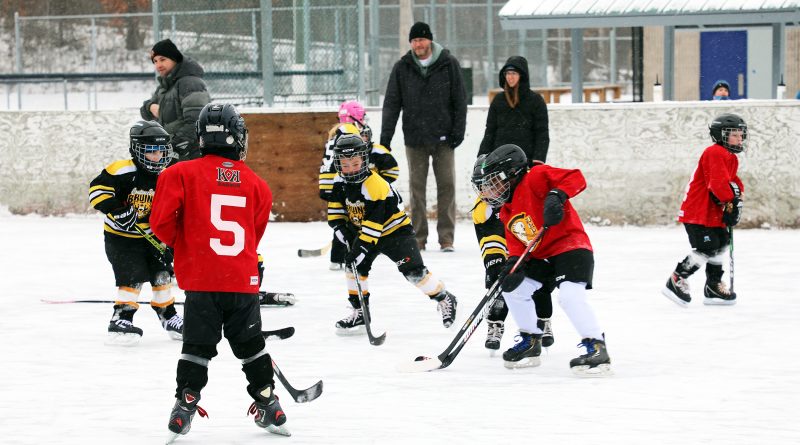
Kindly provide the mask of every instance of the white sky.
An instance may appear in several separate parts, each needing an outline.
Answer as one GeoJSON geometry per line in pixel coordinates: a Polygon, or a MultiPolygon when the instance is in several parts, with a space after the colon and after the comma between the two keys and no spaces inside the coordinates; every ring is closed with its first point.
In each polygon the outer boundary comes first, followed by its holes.
{"type": "MultiPolygon", "coordinates": [[[[684,310],[658,293],[671,270],[689,249],[683,228],[588,227],[596,253],[595,288],[588,295],[606,332],[615,376],[604,379],[579,379],[570,373],[567,362],[578,354],[578,336],[556,303],[554,315],[555,344],[544,353],[541,368],[510,371],[483,348],[486,327],[482,325],[454,363],[447,369],[423,374],[398,374],[393,367],[402,361],[442,352],[484,292],[482,265],[471,225],[457,225],[455,253],[424,252],[425,262],[459,299],[457,324],[445,331],[434,305],[403,279],[387,259],[378,260],[370,280],[375,331],[388,331],[385,345],[369,346],[366,337],[336,337],[333,322],[347,314],[343,273],[327,271],[327,258],[299,259],[296,248],[316,248],[326,244],[330,233],[323,223],[271,223],[261,247],[268,266],[265,290],[294,292],[300,300],[294,308],[262,310],[266,330],[295,325],[295,337],[266,345],[294,387],[303,388],[323,379],[323,396],[309,404],[295,404],[278,383],[292,438],[284,439],[259,430],[245,414],[250,403],[240,365],[224,343],[210,367],[210,380],[200,402],[211,418],[195,418],[191,432],[176,444],[290,443],[295,444],[474,443],[625,444],[800,444],[800,425],[797,421],[800,380],[795,334],[800,312],[796,280],[800,232],[787,230],[742,230],[736,232],[736,290],[741,299],[734,307],[704,307],[701,297],[684,310]]],[[[104,342],[111,304],[46,305],[40,299],[114,299],[113,275],[104,253],[99,215],[52,218],[10,216],[0,213],[0,287],[4,304],[0,317],[0,442],[10,444],[159,444],[166,438],[180,344],[167,338],[151,309],[143,306],[133,321],[145,331],[141,344],[134,348],[105,347],[104,342]]],[[[515,327],[510,318],[502,349],[512,346],[515,327]]],[[[702,272],[692,278],[693,289],[702,289],[702,272]]]]}

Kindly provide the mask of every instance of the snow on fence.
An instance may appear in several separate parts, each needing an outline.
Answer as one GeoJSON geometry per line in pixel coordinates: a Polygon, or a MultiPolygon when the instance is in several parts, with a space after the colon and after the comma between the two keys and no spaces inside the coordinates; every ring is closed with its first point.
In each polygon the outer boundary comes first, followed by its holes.
{"type": "MultiPolygon", "coordinates": [[[[750,134],[748,151],[740,157],[740,175],[746,187],[743,225],[747,227],[763,226],[800,227],[800,152],[796,149],[800,136],[800,101],[762,101],[745,100],[725,102],[670,102],[658,103],[553,105],[549,107],[551,140],[548,163],[555,166],[582,169],[587,179],[589,188],[573,201],[584,220],[602,224],[667,224],[674,221],[685,188],[702,151],[709,143],[707,125],[715,115],[727,112],[739,113],[748,123],[750,134]]],[[[0,128],[4,129],[0,144],[0,203],[16,213],[58,214],[90,211],[87,199],[88,182],[111,160],[127,157],[127,130],[139,115],[135,110],[85,112],[0,112],[0,128]]],[[[466,218],[474,199],[469,180],[485,124],[487,106],[474,106],[469,109],[465,143],[456,150],[458,215],[466,218]]],[[[406,168],[401,126],[400,121],[391,147],[402,169],[406,168]]],[[[381,109],[368,109],[368,117],[378,141],[381,121],[381,109]]],[[[431,172],[429,180],[428,208],[435,211],[435,183],[431,172]]],[[[407,176],[402,174],[396,188],[404,195],[408,194],[407,176]]],[[[319,158],[306,161],[318,166],[319,158]]],[[[253,109],[244,112],[257,113],[262,111],[253,109]]]]}

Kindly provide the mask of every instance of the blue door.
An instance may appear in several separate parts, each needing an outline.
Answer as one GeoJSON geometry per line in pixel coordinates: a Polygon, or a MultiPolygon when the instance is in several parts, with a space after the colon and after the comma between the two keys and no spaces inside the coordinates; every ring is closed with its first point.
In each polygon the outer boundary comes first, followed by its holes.
{"type": "Polygon", "coordinates": [[[747,86],[747,31],[720,31],[718,32],[701,32],[700,39],[700,100],[710,100],[712,95],[712,89],[717,80],[726,80],[730,86],[730,99],[737,99],[746,98],[747,86]]]}

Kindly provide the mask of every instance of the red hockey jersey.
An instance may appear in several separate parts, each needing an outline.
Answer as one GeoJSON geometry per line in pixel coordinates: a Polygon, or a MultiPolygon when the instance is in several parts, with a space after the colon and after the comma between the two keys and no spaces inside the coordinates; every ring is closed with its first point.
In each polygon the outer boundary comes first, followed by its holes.
{"type": "Polygon", "coordinates": [[[223,292],[258,293],[257,247],[265,231],[272,204],[272,194],[266,182],[241,161],[234,161],[214,155],[207,155],[199,159],[179,163],[169,167],[160,174],[150,217],[151,229],[160,240],[174,248],[175,271],[180,287],[185,290],[223,292]]]}
{"type": "Polygon", "coordinates": [[[709,227],[725,227],[722,218],[722,206],[713,200],[710,193],[723,203],[730,202],[734,197],[734,193],[730,185],[731,181],[737,184],[741,193],[744,194],[744,186],[737,175],[738,167],[738,157],[720,145],[715,144],[706,148],[701,156],[697,166],[688,185],[680,208],[678,221],[685,223],[697,224],[709,227]]]}
{"type": "MultiPolygon", "coordinates": [[[[500,217],[505,227],[505,236],[510,256],[520,256],[525,249],[527,243],[535,237],[542,228],[544,203],[545,198],[549,191],[555,188],[562,189],[571,199],[586,188],[586,180],[579,169],[562,169],[543,164],[534,166],[525,176],[515,190],[511,201],[501,208],[500,217]]],[[[529,255],[538,259],[546,259],[565,252],[578,249],[592,250],[592,246],[578,215],[568,199],[564,205],[564,217],[561,223],[551,227],[542,239],[540,245],[529,255]]]]}

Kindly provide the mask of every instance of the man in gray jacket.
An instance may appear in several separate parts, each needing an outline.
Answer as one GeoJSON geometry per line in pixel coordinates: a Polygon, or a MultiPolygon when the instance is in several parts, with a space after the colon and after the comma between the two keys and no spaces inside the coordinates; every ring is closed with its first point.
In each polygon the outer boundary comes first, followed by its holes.
{"type": "Polygon", "coordinates": [[[402,127],[406,148],[409,176],[412,224],[416,232],[417,243],[421,251],[425,249],[428,232],[426,209],[426,188],[429,165],[431,157],[437,188],[437,232],[441,250],[447,252],[453,251],[454,230],[456,213],[455,196],[455,173],[454,150],[464,139],[466,120],[466,93],[458,60],[434,40],[429,26],[421,21],[412,26],[409,36],[411,50],[393,66],[384,98],[380,144],[390,148],[399,115],[403,110],[402,127]]]}
{"type": "Polygon", "coordinates": [[[153,47],[150,55],[158,76],[158,86],[150,99],[146,100],[140,110],[143,120],[157,120],[172,137],[172,144],[179,161],[198,158],[200,156],[195,124],[203,107],[210,102],[210,97],[205,83],[202,78],[204,71],[199,64],[181,53],[170,39],[157,42],[153,47]]]}

